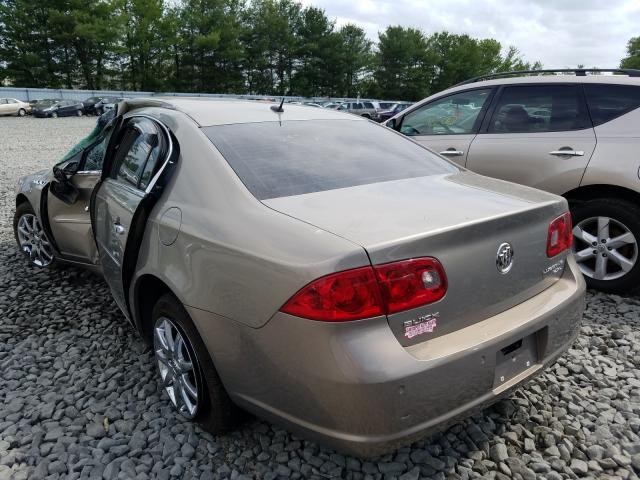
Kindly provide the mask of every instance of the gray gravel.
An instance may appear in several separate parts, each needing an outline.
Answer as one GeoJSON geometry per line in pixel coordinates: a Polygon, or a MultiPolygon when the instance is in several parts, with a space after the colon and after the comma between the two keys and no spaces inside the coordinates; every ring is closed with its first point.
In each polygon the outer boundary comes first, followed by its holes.
{"type": "Polygon", "coordinates": [[[293,436],[263,421],[251,420],[230,435],[214,437],[174,413],[157,384],[151,354],[118,311],[104,282],[94,275],[74,269],[43,271],[28,267],[15,248],[11,226],[14,186],[19,176],[49,166],[94,125],[92,119],[80,118],[42,120],[30,118],[0,118],[0,327],[0,479],[87,478],[187,478],[348,478],[455,479],[480,478],[607,478],[636,479],[640,473],[640,296],[621,297],[590,292],[582,333],[572,349],[546,373],[484,413],[456,424],[445,432],[382,457],[368,460],[347,457],[293,436]]]}

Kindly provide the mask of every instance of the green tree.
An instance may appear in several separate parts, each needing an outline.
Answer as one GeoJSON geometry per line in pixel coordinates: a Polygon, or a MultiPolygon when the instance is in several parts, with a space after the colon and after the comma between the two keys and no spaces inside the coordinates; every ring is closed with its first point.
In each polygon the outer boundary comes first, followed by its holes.
{"type": "Polygon", "coordinates": [[[181,6],[177,15],[179,22],[177,36],[180,59],[179,63],[183,72],[176,70],[176,74],[180,79],[178,83],[182,90],[226,92],[243,91],[242,62],[244,58],[244,48],[241,42],[242,28],[240,17],[241,3],[237,0],[186,0],[181,6]]]}
{"type": "Polygon", "coordinates": [[[372,42],[367,39],[365,31],[361,28],[353,24],[346,24],[339,29],[338,34],[339,39],[340,69],[342,76],[338,94],[347,97],[352,97],[357,96],[360,92],[361,84],[367,81],[373,63],[372,42]]]}
{"type": "Polygon", "coordinates": [[[628,41],[627,48],[627,56],[621,60],[620,67],[623,68],[636,69],[640,69],[640,37],[633,37],[628,41]]]}
{"type": "Polygon", "coordinates": [[[395,99],[416,100],[426,97],[430,90],[430,81],[434,72],[434,57],[432,53],[427,47],[427,40],[420,30],[398,26],[390,26],[385,31],[379,34],[379,39],[374,76],[377,88],[380,93],[384,92],[386,97],[395,99]]]}
{"type": "Polygon", "coordinates": [[[245,71],[247,86],[250,93],[257,93],[283,95],[290,93],[291,81],[294,69],[295,57],[298,47],[295,33],[300,22],[302,8],[300,3],[291,0],[254,0],[245,11],[245,26],[243,38],[246,51],[246,67],[245,71]]]}

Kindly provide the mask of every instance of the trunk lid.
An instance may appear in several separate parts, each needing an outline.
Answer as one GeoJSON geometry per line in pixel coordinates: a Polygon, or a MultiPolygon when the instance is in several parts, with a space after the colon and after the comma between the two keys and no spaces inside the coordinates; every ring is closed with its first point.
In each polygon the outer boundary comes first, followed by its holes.
{"type": "Polygon", "coordinates": [[[565,252],[550,260],[545,254],[549,222],[567,210],[566,201],[560,197],[537,190],[466,172],[456,174],[422,177],[272,199],[262,201],[269,207],[361,245],[367,252],[373,265],[412,258],[430,256],[437,258],[443,266],[448,280],[448,289],[444,298],[433,304],[387,316],[390,327],[401,344],[408,346],[458,330],[503,311],[537,294],[558,280],[563,271],[565,252]],[[513,266],[507,274],[499,273],[496,262],[499,246],[508,242],[513,250],[513,266]],[[406,327],[428,321],[433,329],[411,337],[406,327]]]}

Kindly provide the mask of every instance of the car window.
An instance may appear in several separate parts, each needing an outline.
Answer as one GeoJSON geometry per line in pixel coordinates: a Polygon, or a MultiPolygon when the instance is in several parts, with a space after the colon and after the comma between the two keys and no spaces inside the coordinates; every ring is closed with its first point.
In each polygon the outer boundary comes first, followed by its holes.
{"type": "Polygon", "coordinates": [[[392,131],[369,122],[354,120],[310,120],[224,125],[201,128],[220,152],[241,180],[255,197],[261,200],[395,180],[457,172],[458,168],[424,148],[392,131]]]}
{"type": "Polygon", "coordinates": [[[159,132],[155,124],[152,120],[145,118],[133,118],[129,122],[121,141],[119,149],[111,171],[111,177],[136,187],[146,188],[140,184],[148,157],[149,158],[154,158],[153,151],[160,148],[159,137],[159,132]]]}
{"type": "Polygon", "coordinates": [[[627,85],[617,85],[595,84],[584,86],[590,113],[594,126],[600,125],[639,107],[640,105],[640,87],[627,85]]]}
{"type": "Polygon", "coordinates": [[[140,183],[139,185],[141,189],[146,189],[157,170],[158,166],[158,161],[161,156],[161,148],[153,148],[148,158],[142,173],[140,183]]]}
{"type": "Polygon", "coordinates": [[[361,109],[363,108],[361,103],[353,103],[352,106],[353,109],[361,109]]]}
{"type": "Polygon", "coordinates": [[[7,99],[0,99],[0,104],[7,104],[7,99]]]}
{"type": "Polygon", "coordinates": [[[375,108],[373,104],[368,102],[364,102],[364,108],[371,109],[375,108]]]}
{"type": "Polygon", "coordinates": [[[11,104],[15,104],[19,102],[18,101],[14,99],[7,99],[7,103],[11,104]]]}
{"type": "Polygon", "coordinates": [[[493,133],[536,133],[584,129],[590,127],[590,121],[578,85],[537,85],[535,86],[520,86],[506,87],[497,103],[487,131],[493,133]]]}
{"type": "Polygon", "coordinates": [[[409,113],[403,118],[401,126],[401,133],[411,136],[416,135],[438,135],[467,134],[475,132],[477,128],[476,122],[481,111],[491,93],[491,89],[479,89],[458,93],[436,100],[409,113]]]}
{"type": "Polygon", "coordinates": [[[82,170],[89,171],[95,171],[102,170],[105,152],[113,129],[110,126],[101,136],[100,140],[86,150],[83,157],[84,163],[82,170]]]}

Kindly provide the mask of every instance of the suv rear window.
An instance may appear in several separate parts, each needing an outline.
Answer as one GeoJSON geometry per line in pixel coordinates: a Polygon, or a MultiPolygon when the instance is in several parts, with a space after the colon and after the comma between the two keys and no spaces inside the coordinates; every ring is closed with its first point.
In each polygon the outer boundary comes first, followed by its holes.
{"type": "Polygon", "coordinates": [[[239,124],[202,127],[203,131],[221,153],[240,179],[255,197],[261,200],[402,179],[458,172],[457,168],[426,149],[391,131],[368,122],[353,120],[309,120],[239,124]]]}
{"type": "Polygon", "coordinates": [[[590,113],[594,126],[598,126],[639,107],[640,105],[640,86],[618,85],[594,84],[584,86],[590,113]]]}
{"type": "Polygon", "coordinates": [[[488,133],[536,133],[585,129],[592,126],[578,85],[536,85],[534,86],[513,86],[505,87],[496,107],[488,128],[488,133]]]}

